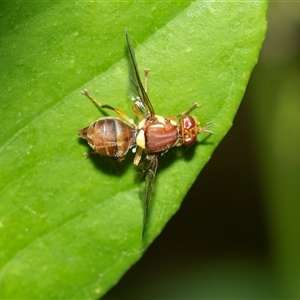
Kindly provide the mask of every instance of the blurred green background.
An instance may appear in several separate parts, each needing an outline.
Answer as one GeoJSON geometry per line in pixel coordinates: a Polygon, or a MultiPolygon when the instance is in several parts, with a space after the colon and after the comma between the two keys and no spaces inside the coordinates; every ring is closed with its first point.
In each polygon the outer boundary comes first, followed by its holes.
{"type": "Polygon", "coordinates": [[[253,72],[245,95],[231,130],[216,151],[185,199],[181,208],[143,257],[103,299],[107,299],[192,299],[226,299],[300,298],[300,132],[300,2],[270,2],[268,14],[268,31],[258,64],[253,72]]]}

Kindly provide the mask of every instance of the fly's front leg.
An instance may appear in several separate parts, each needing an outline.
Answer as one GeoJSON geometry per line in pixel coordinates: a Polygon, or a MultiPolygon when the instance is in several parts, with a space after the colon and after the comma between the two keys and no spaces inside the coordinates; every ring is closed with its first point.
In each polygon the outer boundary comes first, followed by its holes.
{"type": "Polygon", "coordinates": [[[109,105],[105,104],[103,105],[98,102],[95,98],[90,95],[86,89],[80,92],[87,97],[97,106],[101,109],[106,108],[114,111],[125,120],[130,124],[136,127],[136,126],[133,120],[129,117],[122,111],[109,105]]]}
{"type": "Polygon", "coordinates": [[[175,115],[172,115],[165,118],[168,120],[173,120],[181,118],[187,115],[193,110],[194,110],[194,109],[199,107],[199,104],[198,103],[194,103],[192,106],[185,111],[179,114],[175,115]]]}

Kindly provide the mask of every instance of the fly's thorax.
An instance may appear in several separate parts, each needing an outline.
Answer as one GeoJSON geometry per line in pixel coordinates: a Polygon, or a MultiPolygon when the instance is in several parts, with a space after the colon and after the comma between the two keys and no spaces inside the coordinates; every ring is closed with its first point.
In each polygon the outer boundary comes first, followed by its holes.
{"type": "Polygon", "coordinates": [[[152,153],[162,152],[176,145],[179,139],[178,125],[175,121],[164,118],[165,117],[155,115],[153,119],[149,120],[145,119],[141,121],[138,125],[139,131],[137,135],[136,142],[139,147],[146,150],[147,152],[152,153]]]}

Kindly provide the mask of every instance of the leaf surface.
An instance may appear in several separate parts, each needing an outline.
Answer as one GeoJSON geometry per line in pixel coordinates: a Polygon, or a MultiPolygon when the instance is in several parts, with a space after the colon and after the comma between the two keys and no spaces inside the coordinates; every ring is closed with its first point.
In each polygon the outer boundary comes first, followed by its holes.
{"type": "Polygon", "coordinates": [[[216,2],[212,1],[158,2],[81,2],[73,3],[56,1],[52,2],[6,2],[1,4],[1,96],[0,109],[2,129],[0,136],[0,192],[1,196],[0,217],[1,242],[0,261],[0,298],[96,298],[104,294],[141,256],[149,244],[161,231],[166,223],[178,209],[183,198],[216,147],[230,127],[257,59],[266,29],[266,2],[216,2]],[[201,106],[192,113],[203,124],[214,120],[214,136],[200,135],[199,143],[193,147],[173,149],[161,157],[152,197],[145,239],[141,240],[143,212],[143,188],[137,180],[137,170],[132,164],[133,154],[129,154],[126,160],[121,163],[97,155],[85,160],[83,153],[89,151],[85,141],[78,139],[77,131],[104,115],[80,94],[80,90],[87,88],[91,94],[101,102],[121,109],[129,116],[134,117],[129,98],[129,64],[124,34],[125,26],[129,31],[141,73],[144,67],[150,67],[149,96],[156,113],[165,116],[180,113],[197,101],[201,106]]]}

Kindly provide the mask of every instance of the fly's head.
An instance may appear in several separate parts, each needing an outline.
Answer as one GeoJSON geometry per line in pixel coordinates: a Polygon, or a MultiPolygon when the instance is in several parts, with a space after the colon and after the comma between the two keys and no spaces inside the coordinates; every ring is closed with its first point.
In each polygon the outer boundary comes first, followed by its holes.
{"type": "Polygon", "coordinates": [[[179,125],[180,129],[180,133],[182,144],[186,146],[190,146],[194,144],[196,142],[197,136],[200,133],[205,132],[203,133],[213,134],[213,132],[206,129],[210,126],[213,125],[213,121],[208,123],[202,127],[200,126],[200,122],[199,122],[193,117],[189,115],[185,115],[180,119],[180,123],[179,125]]]}

